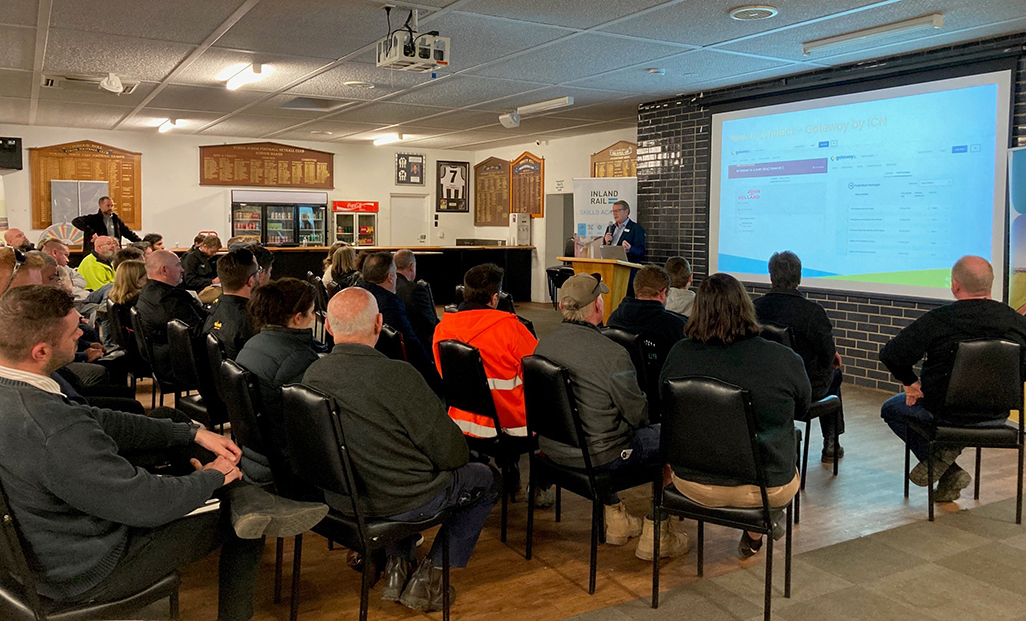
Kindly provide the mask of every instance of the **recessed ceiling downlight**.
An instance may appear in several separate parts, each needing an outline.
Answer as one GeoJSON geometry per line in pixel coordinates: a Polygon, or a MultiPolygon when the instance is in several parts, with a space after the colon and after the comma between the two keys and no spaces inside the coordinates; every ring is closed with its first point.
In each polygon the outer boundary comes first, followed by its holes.
{"type": "Polygon", "coordinates": [[[759,20],[772,18],[778,14],[778,9],[774,7],[766,5],[750,5],[734,8],[729,11],[729,15],[733,20],[746,21],[759,20]]]}
{"type": "Polygon", "coordinates": [[[372,89],[376,87],[373,83],[362,81],[347,81],[342,84],[348,87],[362,89],[372,89]]]}

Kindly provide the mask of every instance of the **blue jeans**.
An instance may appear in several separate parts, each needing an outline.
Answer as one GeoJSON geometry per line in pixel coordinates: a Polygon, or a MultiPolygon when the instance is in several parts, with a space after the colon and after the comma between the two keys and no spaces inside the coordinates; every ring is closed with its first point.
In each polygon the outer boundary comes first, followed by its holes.
{"type": "MultiPolygon", "coordinates": [[[[452,485],[421,507],[386,518],[392,521],[403,522],[413,522],[423,520],[446,508],[451,509],[450,517],[444,529],[448,532],[450,543],[450,566],[459,568],[466,567],[488,515],[498,500],[501,478],[492,468],[484,464],[472,462],[454,471],[452,485]]],[[[403,539],[386,546],[386,555],[405,558],[412,563],[416,563],[415,552],[416,536],[403,539]]],[[[435,567],[442,567],[442,538],[437,536],[430,552],[435,567]]]]}
{"type": "MultiPolygon", "coordinates": [[[[908,421],[914,421],[930,425],[935,422],[935,417],[918,402],[914,405],[907,406],[904,393],[900,393],[886,400],[881,409],[881,416],[898,437],[906,441],[910,449],[920,462],[926,461],[927,457],[928,441],[917,433],[908,433],[908,421]]],[[[967,427],[1000,427],[1005,425],[1004,419],[992,421],[963,425],[967,427]]]]}
{"type": "MultiPolygon", "coordinates": [[[[660,457],[660,424],[654,424],[637,430],[632,439],[631,446],[623,451],[620,457],[608,463],[594,468],[599,472],[613,472],[629,468],[648,466],[659,461],[660,457]]],[[[620,500],[618,494],[611,492],[601,499],[604,505],[616,505],[620,500]]]]}

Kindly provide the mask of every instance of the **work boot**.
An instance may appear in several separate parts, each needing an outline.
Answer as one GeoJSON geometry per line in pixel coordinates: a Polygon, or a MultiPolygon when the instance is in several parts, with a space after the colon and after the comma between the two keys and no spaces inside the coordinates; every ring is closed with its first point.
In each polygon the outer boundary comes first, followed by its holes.
{"type": "Polygon", "coordinates": [[[833,438],[824,439],[824,444],[821,456],[821,462],[826,463],[833,463],[835,451],[838,459],[844,458],[844,449],[839,444],[835,442],[833,438]]]}
{"type": "Polygon", "coordinates": [[[304,533],[321,521],[328,512],[327,504],[295,501],[271,494],[256,486],[247,484],[231,486],[227,495],[230,508],[232,524],[237,536],[242,539],[257,539],[263,536],[274,537],[290,537],[304,533]]]}
{"type": "Polygon", "coordinates": [[[625,545],[629,538],[639,536],[642,532],[642,520],[638,517],[629,514],[625,505],[622,501],[614,505],[604,505],[605,543],[612,545],[625,545]]]}
{"type": "Polygon", "coordinates": [[[555,492],[554,487],[550,486],[548,489],[535,488],[534,499],[534,507],[540,509],[544,509],[552,507],[555,501],[555,492]]]}
{"type": "Polygon", "coordinates": [[[956,464],[952,464],[945,473],[939,480],[933,496],[935,502],[952,502],[958,499],[962,490],[969,486],[972,480],[971,475],[956,464]]]}
{"type": "MultiPolygon", "coordinates": [[[[660,527],[660,558],[670,558],[684,555],[688,553],[690,548],[690,541],[686,531],[674,532],[671,525],[673,520],[662,520],[660,527]]],[[[648,561],[654,560],[654,520],[645,517],[642,533],[635,554],[638,558],[648,561]]]]}
{"type": "MultiPolygon", "coordinates": [[[[954,464],[961,451],[956,448],[941,448],[936,450],[933,457],[934,469],[934,475],[935,481],[939,481],[943,476],[951,465],[954,464]]],[[[909,475],[909,480],[917,486],[924,487],[929,484],[928,477],[928,465],[925,461],[917,464],[912,470],[909,475]]]]}
{"type": "MultiPolygon", "coordinates": [[[[439,611],[443,609],[443,570],[434,567],[430,554],[422,560],[416,571],[409,580],[399,599],[400,603],[412,609],[426,612],[439,611]]],[[[450,584],[449,591],[450,605],[455,602],[455,590],[450,584]]]]}
{"type": "Polygon", "coordinates": [[[407,559],[395,556],[387,559],[384,577],[384,585],[382,595],[382,600],[389,601],[397,601],[399,600],[408,581],[411,567],[411,563],[407,559]]]}

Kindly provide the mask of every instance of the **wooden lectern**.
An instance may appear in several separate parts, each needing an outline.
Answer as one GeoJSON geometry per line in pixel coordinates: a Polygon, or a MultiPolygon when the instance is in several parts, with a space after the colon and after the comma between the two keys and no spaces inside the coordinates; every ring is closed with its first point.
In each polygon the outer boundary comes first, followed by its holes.
{"type": "Polygon", "coordinates": [[[601,280],[610,290],[610,294],[603,294],[604,306],[604,322],[608,321],[610,314],[615,310],[626,294],[629,280],[632,269],[641,269],[643,265],[614,259],[575,257],[557,257],[557,260],[572,263],[575,274],[584,273],[597,273],[601,275],[601,280]]]}

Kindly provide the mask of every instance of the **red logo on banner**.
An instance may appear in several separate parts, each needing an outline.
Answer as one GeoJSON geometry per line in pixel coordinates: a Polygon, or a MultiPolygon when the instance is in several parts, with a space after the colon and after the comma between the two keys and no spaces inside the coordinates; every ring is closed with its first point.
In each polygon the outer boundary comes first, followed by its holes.
{"type": "Polygon", "coordinates": [[[332,206],[334,212],[372,212],[377,213],[379,210],[379,203],[376,201],[333,201],[332,206]]]}

